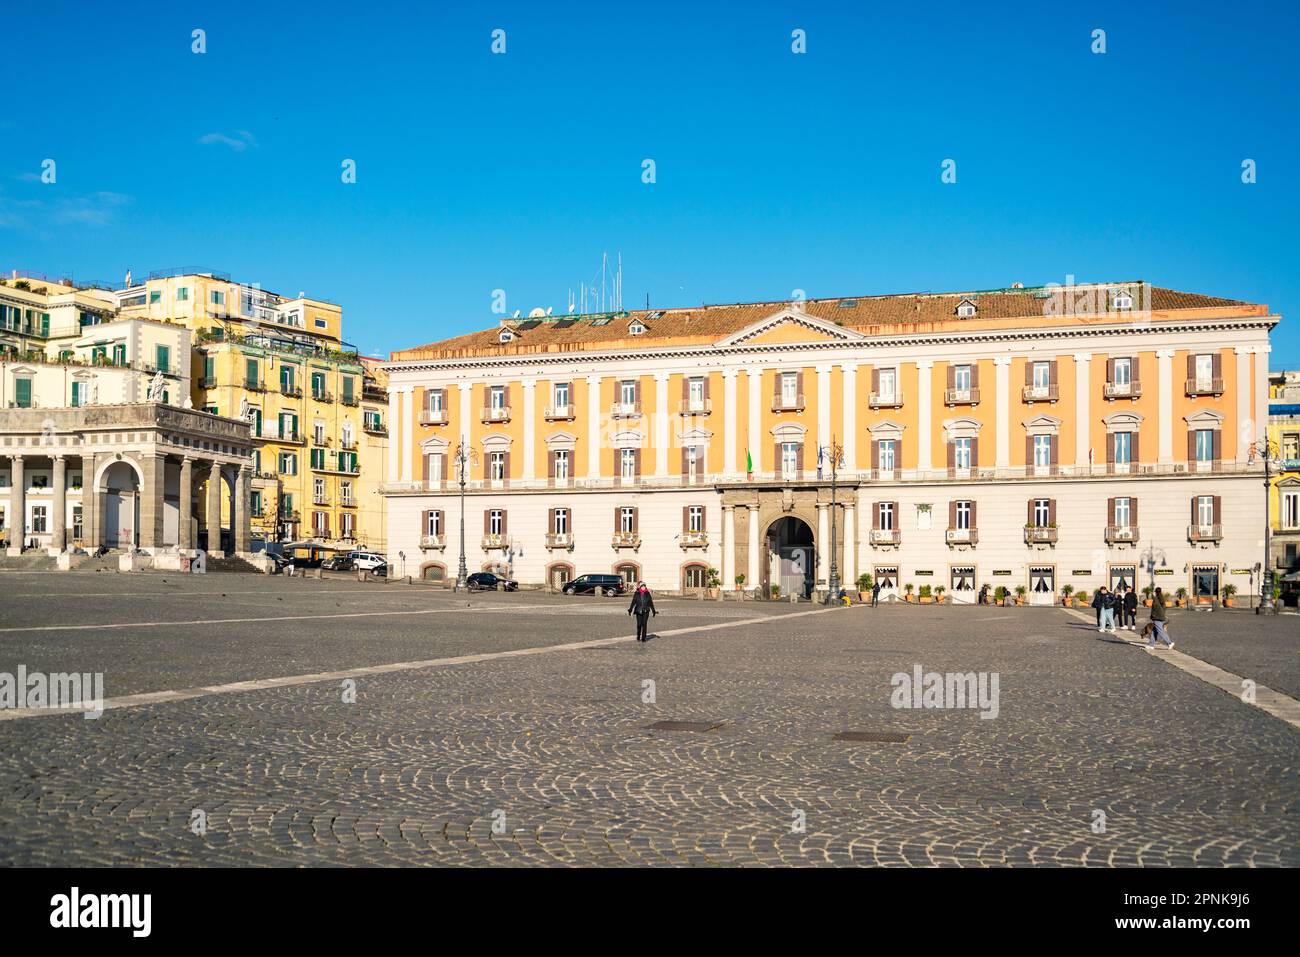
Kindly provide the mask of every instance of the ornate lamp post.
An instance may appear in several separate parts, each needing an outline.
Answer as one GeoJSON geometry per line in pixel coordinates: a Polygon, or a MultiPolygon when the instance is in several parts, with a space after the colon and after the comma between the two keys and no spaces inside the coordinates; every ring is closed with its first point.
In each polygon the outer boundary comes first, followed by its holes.
{"type": "Polygon", "coordinates": [[[830,567],[828,579],[828,593],[827,603],[835,603],[841,586],[837,553],[836,513],[837,507],[837,469],[844,451],[833,436],[829,451],[831,470],[830,545],[830,567]]]}
{"type": "Polygon", "coordinates": [[[1272,591],[1273,573],[1270,567],[1271,505],[1271,473],[1278,450],[1276,445],[1266,437],[1252,444],[1252,451],[1260,455],[1264,463],[1264,502],[1265,506],[1263,548],[1263,561],[1260,574],[1260,599],[1255,611],[1256,615],[1273,611],[1272,591]]]}
{"type": "Polygon", "coordinates": [[[466,558],[465,529],[465,494],[467,482],[467,467],[470,463],[477,462],[478,456],[474,449],[467,446],[462,440],[458,445],[453,461],[458,472],[458,481],[460,492],[460,552],[457,579],[455,589],[459,591],[467,587],[468,576],[466,558]]]}
{"type": "MultiPolygon", "coordinates": [[[[1149,586],[1155,589],[1155,570],[1158,558],[1161,567],[1168,567],[1167,556],[1164,550],[1152,544],[1139,558],[1139,565],[1146,565],[1149,586]]],[[[1134,585],[1135,590],[1137,584],[1136,579],[1134,585]]]]}

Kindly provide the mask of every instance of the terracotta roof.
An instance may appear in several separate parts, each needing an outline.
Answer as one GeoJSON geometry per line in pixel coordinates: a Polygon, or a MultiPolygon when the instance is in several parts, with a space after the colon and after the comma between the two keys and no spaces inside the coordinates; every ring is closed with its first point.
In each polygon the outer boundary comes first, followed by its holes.
{"type": "MultiPolygon", "coordinates": [[[[556,316],[538,320],[523,317],[463,335],[391,353],[391,361],[597,350],[625,347],[638,349],[714,343],[792,305],[788,300],[632,311],[598,316],[556,316]],[[628,327],[638,319],[646,330],[632,337],[628,327]],[[512,341],[502,344],[499,335],[505,326],[512,330],[512,341]]],[[[1053,294],[1062,292],[1061,287],[1033,287],[947,293],[918,293],[809,300],[800,304],[805,314],[871,335],[933,331],[1008,320],[1043,320],[1053,294]],[[957,307],[969,299],[978,309],[974,318],[958,318],[957,307]]],[[[1085,284],[1067,288],[1077,295],[1094,294],[1104,312],[1112,290],[1128,290],[1134,297],[1134,310],[1146,307],[1153,312],[1244,307],[1261,313],[1265,309],[1243,301],[1172,290],[1138,282],[1085,284]]],[[[1055,315],[1085,316],[1092,321],[1114,321],[1116,313],[1097,315],[1095,310],[1056,310],[1055,315]]]]}

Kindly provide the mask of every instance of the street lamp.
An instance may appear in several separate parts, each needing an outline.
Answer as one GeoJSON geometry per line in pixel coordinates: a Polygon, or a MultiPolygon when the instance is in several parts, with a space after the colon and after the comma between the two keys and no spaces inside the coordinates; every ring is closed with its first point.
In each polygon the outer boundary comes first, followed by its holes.
{"type": "Polygon", "coordinates": [[[460,553],[455,591],[466,589],[468,576],[466,558],[465,529],[465,493],[467,482],[467,465],[478,460],[477,452],[462,440],[458,445],[453,461],[458,472],[458,481],[460,492],[460,553]]]}
{"type": "MultiPolygon", "coordinates": [[[[1167,556],[1164,550],[1153,544],[1143,553],[1139,557],[1139,564],[1145,564],[1148,572],[1149,585],[1154,591],[1155,583],[1154,579],[1157,557],[1161,567],[1168,567],[1167,556]]],[[[1135,590],[1137,583],[1135,580],[1134,586],[1135,590]]]]}
{"type": "Polygon", "coordinates": [[[1264,463],[1264,495],[1265,513],[1264,517],[1263,562],[1260,575],[1260,600],[1255,610],[1256,615],[1273,611],[1272,592],[1273,575],[1270,566],[1271,506],[1271,472],[1277,445],[1265,437],[1252,444],[1251,451],[1260,455],[1264,463]]]}
{"type": "Polygon", "coordinates": [[[837,482],[837,469],[844,451],[832,435],[829,451],[831,467],[830,546],[830,567],[828,579],[828,603],[835,603],[840,589],[839,565],[837,558],[836,504],[837,482]]]}

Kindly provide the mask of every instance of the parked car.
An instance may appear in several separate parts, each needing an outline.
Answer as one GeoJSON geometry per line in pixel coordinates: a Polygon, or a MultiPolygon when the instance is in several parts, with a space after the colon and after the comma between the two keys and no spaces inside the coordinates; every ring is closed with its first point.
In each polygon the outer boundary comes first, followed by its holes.
{"type": "Polygon", "coordinates": [[[610,574],[591,574],[580,576],[567,583],[562,589],[564,594],[570,595],[594,593],[598,595],[618,596],[626,593],[626,582],[621,576],[610,574]]]}
{"type": "Polygon", "coordinates": [[[321,566],[324,570],[339,571],[353,571],[356,567],[355,563],[349,555],[338,554],[326,559],[322,562],[321,566]]]}
{"type": "Polygon", "coordinates": [[[467,579],[467,586],[469,591],[495,590],[514,591],[518,590],[518,582],[490,572],[480,572],[469,575],[467,579]]]}
{"type": "Polygon", "coordinates": [[[378,553],[365,551],[353,551],[348,556],[354,564],[355,568],[367,571],[372,571],[383,565],[387,564],[386,558],[378,553]]]}

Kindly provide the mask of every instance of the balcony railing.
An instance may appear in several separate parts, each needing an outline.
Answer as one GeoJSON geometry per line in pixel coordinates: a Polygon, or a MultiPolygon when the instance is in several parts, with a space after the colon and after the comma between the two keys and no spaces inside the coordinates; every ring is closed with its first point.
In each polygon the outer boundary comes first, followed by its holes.
{"type": "Polygon", "coordinates": [[[331,402],[333,399],[332,393],[325,390],[312,390],[312,399],[316,401],[325,402],[331,402]]]}
{"type": "Polygon", "coordinates": [[[968,544],[973,545],[978,543],[978,531],[974,528],[947,528],[945,539],[948,544],[968,544]]]}
{"type": "Polygon", "coordinates": [[[1105,542],[1110,543],[1135,543],[1141,538],[1138,526],[1125,525],[1121,526],[1107,525],[1105,531],[1105,542]]]}
{"type": "Polygon", "coordinates": [[[547,406],[544,411],[544,418],[551,421],[566,420],[572,420],[576,418],[576,408],[571,404],[547,406]]]}
{"type": "Polygon", "coordinates": [[[330,506],[331,501],[328,495],[314,496],[313,497],[313,505],[320,506],[330,506]]]}
{"type": "Polygon", "coordinates": [[[349,495],[342,495],[340,501],[340,506],[343,507],[352,508],[357,506],[357,502],[355,498],[349,495]]]}
{"type": "Polygon", "coordinates": [[[903,396],[901,391],[897,390],[891,393],[871,393],[869,397],[869,406],[872,408],[900,408],[903,404],[903,396]]]}
{"type": "Polygon", "coordinates": [[[708,537],[707,532],[701,531],[684,531],[681,536],[681,545],[683,548],[700,547],[707,547],[708,543],[708,537]]]}
{"type": "Polygon", "coordinates": [[[612,538],[612,548],[638,548],[641,541],[639,534],[635,532],[614,532],[612,538]]]}
{"type": "Polygon", "coordinates": [[[370,434],[381,435],[388,435],[388,428],[382,422],[372,421],[366,421],[362,426],[364,431],[370,434]]]}
{"type": "Polygon", "coordinates": [[[977,388],[966,388],[964,389],[946,389],[944,394],[945,396],[945,404],[950,406],[957,405],[977,405],[980,401],[980,390],[977,388]]]}
{"type": "Polygon", "coordinates": [[[803,394],[800,393],[793,396],[777,396],[773,398],[772,405],[772,411],[778,412],[793,411],[802,411],[805,407],[805,399],[803,394]]]}
{"type": "Polygon", "coordinates": [[[283,396],[291,398],[299,398],[303,395],[301,388],[293,385],[287,385],[281,384],[280,391],[283,396]]]}
{"type": "Polygon", "coordinates": [[[510,420],[511,416],[510,407],[506,406],[499,407],[486,407],[481,410],[481,422],[488,423],[506,422],[510,420]]]}
{"type": "Polygon", "coordinates": [[[1045,401],[1056,402],[1059,398],[1059,387],[1056,383],[1047,385],[1028,385],[1023,387],[1022,392],[1023,400],[1030,403],[1037,401],[1045,401]]]}
{"type": "Polygon", "coordinates": [[[1220,524],[1193,524],[1188,526],[1188,538],[1192,542],[1218,541],[1222,539],[1222,528],[1220,524]]]}
{"type": "Polygon", "coordinates": [[[1025,526],[1025,540],[1027,544],[1039,544],[1043,543],[1054,544],[1058,541],[1058,529],[1050,526],[1025,526]]]}
{"type": "Polygon", "coordinates": [[[350,395],[346,394],[341,396],[339,401],[345,406],[354,407],[358,405],[359,401],[355,394],[350,395]]]}
{"type": "Polygon", "coordinates": [[[498,533],[496,534],[487,534],[482,537],[481,547],[485,550],[502,549],[505,547],[505,536],[498,533]]]}
{"type": "Polygon", "coordinates": [[[260,379],[250,379],[246,378],[244,382],[244,388],[250,391],[261,392],[265,391],[265,385],[260,379]]]}
{"type": "Polygon", "coordinates": [[[708,415],[712,413],[711,400],[707,399],[689,399],[679,400],[679,415],[708,415]]]}
{"type": "Polygon", "coordinates": [[[425,535],[421,536],[419,547],[423,549],[445,549],[446,545],[446,535],[438,534],[436,535],[425,535]]]}
{"type": "Polygon", "coordinates": [[[204,377],[200,379],[199,384],[200,388],[207,389],[211,389],[216,387],[217,381],[215,377],[204,377]]]}
{"type": "Polygon", "coordinates": [[[574,545],[572,533],[564,532],[552,532],[545,535],[545,547],[549,549],[572,549],[574,545]]]}
{"type": "Polygon", "coordinates": [[[304,442],[304,436],[296,431],[288,428],[282,429],[278,423],[272,422],[263,422],[257,437],[269,440],[294,443],[300,443],[304,442]]]}
{"type": "Polygon", "coordinates": [[[1221,395],[1224,391],[1222,378],[1201,379],[1193,378],[1186,380],[1185,390],[1186,396],[1215,395],[1221,395]]]}
{"type": "Polygon", "coordinates": [[[353,451],[357,449],[358,445],[355,439],[340,439],[339,446],[341,450],[353,451]]]}
{"type": "Polygon", "coordinates": [[[1142,387],[1140,382],[1134,381],[1125,383],[1106,382],[1103,387],[1103,394],[1106,399],[1126,398],[1136,398],[1142,396],[1142,387]]]}
{"type": "Polygon", "coordinates": [[[641,407],[639,402],[617,402],[612,404],[611,409],[611,416],[618,418],[636,417],[641,415],[641,407]]]}
{"type": "Polygon", "coordinates": [[[446,410],[431,410],[425,409],[420,412],[419,417],[419,421],[421,425],[445,425],[448,421],[448,415],[446,410]]]}
{"type": "Polygon", "coordinates": [[[901,542],[901,529],[872,529],[870,532],[870,543],[873,545],[899,545],[901,542]]]}

